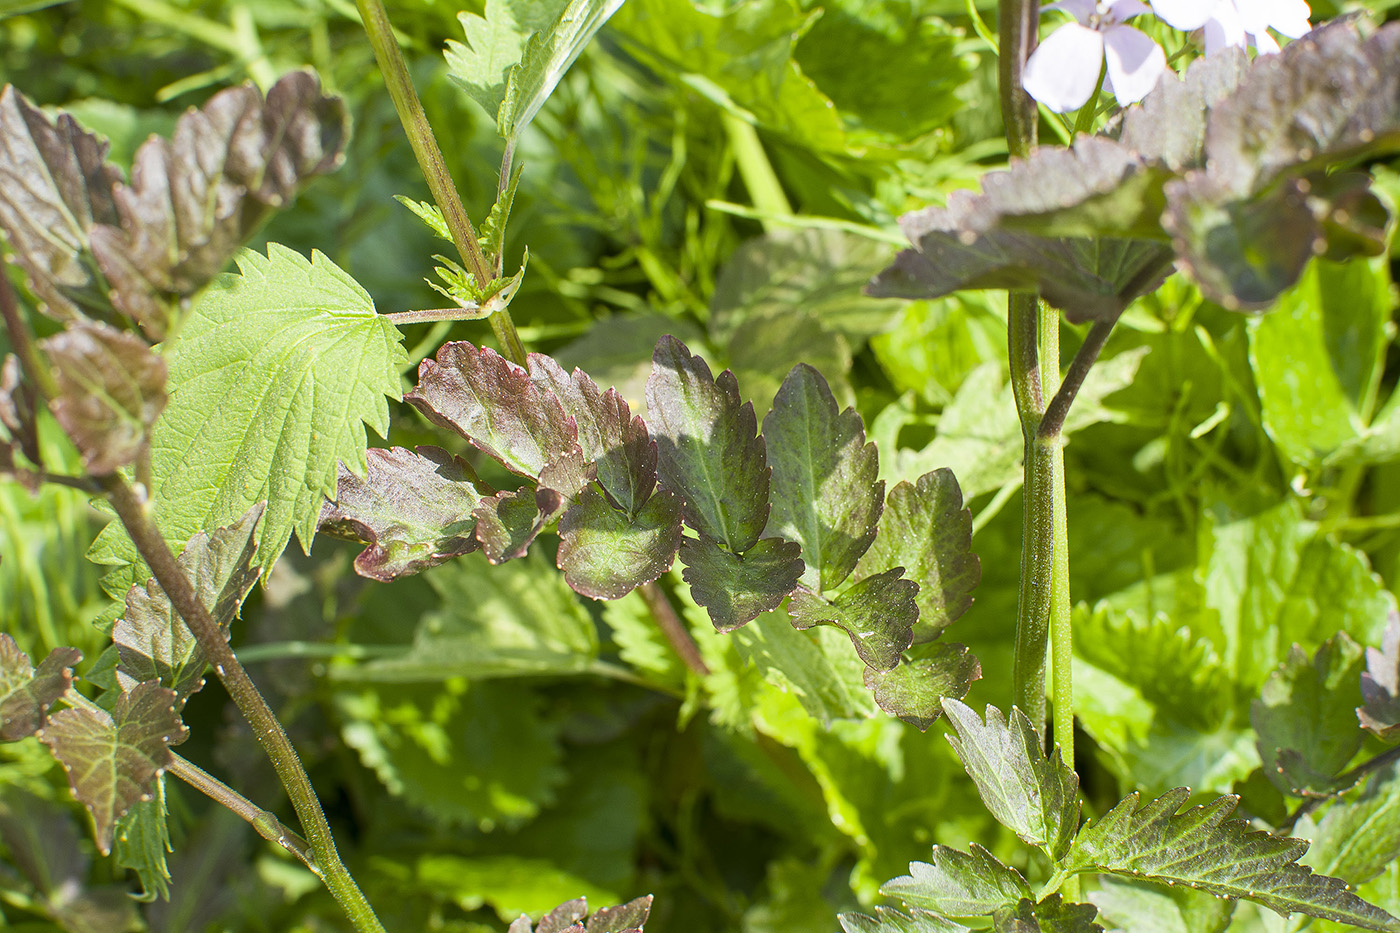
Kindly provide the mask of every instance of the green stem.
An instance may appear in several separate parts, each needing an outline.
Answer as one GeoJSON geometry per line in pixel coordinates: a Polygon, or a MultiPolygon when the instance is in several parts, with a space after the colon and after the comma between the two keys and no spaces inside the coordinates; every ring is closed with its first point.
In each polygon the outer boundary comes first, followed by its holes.
{"type": "Polygon", "coordinates": [[[272,762],[300,820],[325,883],[355,927],[361,933],[383,933],[382,925],[339,857],[331,831],[313,787],[285,731],[235,655],[223,633],[197,595],[150,516],[147,505],[119,473],[96,477],[140,554],[182,618],[272,762]]]}
{"type": "Polygon", "coordinates": [[[773,218],[792,216],[792,209],[755,128],[747,121],[728,111],[723,111],[722,121],[741,176],[756,210],[766,229],[774,227],[773,218]]]}
{"type": "MultiPolygon", "coordinates": [[[[426,181],[448,227],[460,256],[478,285],[483,287],[494,278],[491,265],[481,251],[476,232],[467,215],[425,112],[413,85],[382,0],[356,0],[362,21],[392,99],[426,181]]],[[[526,366],[526,354],[508,309],[502,308],[490,315],[489,322],[505,356],[519,365],[526,366]]]]}
{"type": "Polygon", "coordinates": [[[1037,103],[1023,90],[1022,79],[1025,63],[1037,43],[1040,14],[1040,0],[1003,0],[999,5],[998,76],[1001,108],[1010,155],[1014,157],[1025,157],[1036,146],[1038,123],[1037,103]]]}
{"type": "Polygon", "coordinates": [[[1092,133],[1099,100],[1107,73],[1106,64],[1101,67],[1096,87],[1088,102],[1079,110],[1073,132],[1073,137],[1092,133]]]}
{"type": "Polygon", "coordinates": [[[261,808],[188,760],[172,753],[172,762],[167,771],[229,810],[254,827],[263,838],[278,844],[300,860],[319,878],[322,873],[309,843],[303,838],[287,829],[274,814],[261,808]]]}

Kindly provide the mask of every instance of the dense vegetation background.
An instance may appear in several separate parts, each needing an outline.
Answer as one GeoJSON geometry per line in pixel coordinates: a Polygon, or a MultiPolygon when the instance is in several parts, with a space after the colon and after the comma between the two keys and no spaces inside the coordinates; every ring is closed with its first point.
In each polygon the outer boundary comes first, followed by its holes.
{"type": "MultiPolygon", "coordinates": [[[[878,886],[937,843],[979,842],[1032,875],[1022,848],[987,815],[946,741],[882,715],[850,680],[848,644],[793,632],[779,611],[724,637],[675,590],[712,674],[689,673],[655,630],[639,594],[609,604],[577,598],[560,579],[542,541],[528,558],[491,568],[478,553],[388,585],[354,575],[355,545],[321,536],[309,557],[292,547],[244,610],[233,641],[291,730],[359,880],[390,930],[481,931],[585,893],[596,906],[654,892],[652,930],[832,933],[837,912],[873,903],[878,886]]],[[[1019,566],[1021,438],[1007,379],[1004,297],[990,292],[921,303],[867,299],[860,289],[902,243],[894,221],[1005,163],[992,56],[960,0],[754,0],[741,4],[628,0],[559,86],[515,156],[525,166],[505,256],[531,258],[513,313],[526,343],[621,389],[638,410],[655,338],[671,332],[737,379],[761,416],[790,366],[807,361],[864,417],[888,484],[951,466],[971,507],[983,581],[953,635],[981,659],[984,675],[967,702],[1006,707],[1019,566]]],[[[1242,811],[1278,826],[1288,805],[1261,770],[1249,706],[1295,640],[1309,653],[1339,629],[1375,648],[1400,590],[1400,395],[1392,256],[1313,268],[1268,317],[1227,314],[1178,278],[1126,314],[1071,416],[1068,467],[1081,775],[1091,813],[1131,790],[1243,794],[1242,811]]],[[[428,196],[349,0],[88,0],[0,19],[3,80],[109,136],[116,163],[220,88],[310,65],[351,107],[355,128],[347,163],[272,221],[262,238],[331,256],[389,312],[442,305],[424,281],[442,245],[393,195],[428,196]]],[[[0,746],[0,915],[16,929],[118,930],[338,930],[345,921],[314,877],[231,815],[171,781],[164,787],[171,828],[168,893],[159,869],[162,840],[124,839],[112,860],[93,859],[85,822],[47,751],[30,740],[0,746]],[[107,913],[61,912],[24,860],[82,880],[107,913]],[[126,905],[119,891],[145,884],[153,901],[126,905]]],[[[71,490],[0,486],[0,623],[32,657],[64,644],[84,649],[89,680],[102,682],[109,600],[84,552],[106,520],[71,490]]],[[[410,0],[392,9],[427,109],[470,211],[479,217],[494,200],[500,155],[492,121],[446,78],[443,43],[461,37],[457,2],[410,0]]],[[[269,808],[282,792],[242,722],[213,682],[184,712],[193,735],[181,752],[269,808]]],[[[1400,913],[1400,817],[1391,816],[1364,897],[1400,913]]],[[[413,366],[448,338],[490,343],[482,323],[406,327],[413,366]]],[[[382,444],[453,443],[405,404],[382,444]]],[[[1400,2],[1313,2],[1314,22],[1354,9],[1400,17],[1400,2]]],[[[1132,918],[1130,889],[1105,888],[1103,915],[1132,918]]],[[[1275,929],[1244,905],[1232,929],[1275,929]]],[[[1376,168],[1380,189],[1400,198],[1395,166],[1376,168]]],[[[1305,836],[1328,812],[1320,808],[1293,828],[1305,836]]],[[[1067,357],[1080,333],[1064,328],[1067,357]]]]}

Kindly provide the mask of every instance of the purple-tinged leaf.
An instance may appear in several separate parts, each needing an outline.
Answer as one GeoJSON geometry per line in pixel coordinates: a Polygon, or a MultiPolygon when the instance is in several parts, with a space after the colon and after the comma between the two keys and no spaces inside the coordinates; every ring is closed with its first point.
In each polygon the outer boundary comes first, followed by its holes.
{"type": "Polygon", "coordinates": [[[40,345],[54,367],[59,394],[49,402],[52,412],[82,454],[86,468],[92,474],[109,474],[134,461],[148,441],[150,429],[166,405],[167,363],[139,338],[97,322],[73,322],[64,332],[43,341],[40,345]]]}
{"type": "Polygon", "coordinates": [[[899,664],[901,653],[912,644],[914,625],[919,615],[915,598],[919,588],[918,584],[903,578],[904,568],[896,567],[885,572],[863,579],[830,601],[805,589],[796,590],[788,607],[793,626],[802,631],[820,624],[832,625],[846,631],[864,664],[881,671],[890,671],[899,664]]]}
{"type": "Polygon", "coordinates": [[[324,505],[318,528],[324,532],[347,534],[368,544],[353,564],[359,575],[385,582],[418,572],[474,550],[478,544],[474,531],[476,523],[473,513],[483,498],[474,485],[478,477],[466,461],[438,447],[420,446],[411,451],[401,447],[367,450],[368,470],[363,480],[341,464],[335,500],[324,505]]]}
{"type": "Polygon", "coordinates": [[[103,855],[110,854],[114,822],[134,804],[150,795],[153,782],[173,759],[169,747],[184,740],[186,731],[175,708],[178,700],[174,692],[149,681],[119,696],[111,714],[87,708],[66,709],[52,716],[39,735],[64,767],[74,795],[92,814],[96,842],[103,855]]]}
{"type": "Polygon", "coordinates": [[[916,601],[919,613],[914,642],[921,643],[935,639],[972,604],[972,592],[981,579],[980,559],[971,552],[972,533],[970,512],[963,505],[962,495],[952,471],[940,469],[920,476],[914,484],[902,482],[891,489],[877,535],[856,569],[859,576],[869,576],[896,566],[905,567],[905,576],[919,585],[916,601]]]}
{"type": "Polygon", "coordinates": [[[94,224],[116,222],[117,214],[112,192],[122,178],[117,168],[105,162],[108,146],[65,114],[52,121],[8,84],[0,95],[0,188],[0,223],[17,260],[27,274],[30,288],[47,314],[65,321],[110,308],[102,281],[89,254],[89,233],[94,224]]]}
{"type": "Polygon", "coordinates": [[[1041,735],[1026,716],[1013,706],[1010,722],[994,706],[987,706],[985,722],[971,709],[955,698],[944,698],[942,705],[955,734],[947,736],[992,815],[1026,842],[1043,848],[1056,860],[1062,858],[1074,839],[1079,822],[1078,776],[1062,759],[1058,747],[1047,757],[1041,735]]]}
{"type": "Polygon", "coordinates": [[[171,140],[153,138],[141,146],[134,158],[130,187],[119,184],[114,194],[119,220],[105,221],[90,232],[91,248],[111,288],[113,305],[138,323],[152,340],[163,340],[191,297],[227,266],[244,242],[274,210],[284,207],[308,179],[339,167],[348,137],[348,114],[341,99],[323,95],[314,73],[300,71],[287,74],[269,89],[266,101],[252,84],[223,90],[179,119],[171,140]]]}
{"type": "Polygon", "coordinates": [[[35,417],[35,400],[32,388],[23,380],[18,358],[12,354],[6,354],[0,366],[0,428],[0,436],[9,437],[9,441],[0,445],[0,449],[17,449],[34,465],[41,466],[43,462],[35,417]]]}
{"type": "Polygon", "coordinates": [[[648,918],[653,901],[652,895],[645,895],[622,905],[600,909],[589,918],[586,925],[586,933],[641,933],[648,918]]]}
{"type": "Polygon", "coordinates": [[[944,697],[964,698],[972,682],[982,677],[979,660],[964,645],[941,642],[934,645],[927,656],[914,660],[904,660],[896,667],[885,672],[868,667],[864,674],[865,687],[870,690],[881,709],[918,728],[921,732],[926,731],[943,713],[941,702],[944,697]]]}
{"type": "Polygon", "coordinates": [[[726,370],[716,381],[707,364],[672,336],[660,338],[653,353],[653,371],[646,388],[650,427],[655,431],[658,448],[658,469],[662,484],[682,497],[686,523],[734,554],[743,554],[758,542],[768,518],[770,472],[752,404],[742,403],[734,375],[726,370]]]}
{"type": "Polygon", "coordinates": [[[1013,908],[1009,907],[994,912],[995,933],[1104,933],[1105,928],[1094,921],[1099,909],[1091,904],[1065,903],[1058,892],[1048,896],[1038,904],[1030,898],[1022,898],[1013,908]]]}
{"type": "Polygon", "coordinates": [[[614,508],[595,486],[589,484],[562,516],[558,528],[561,539],[556,564],[564,572],[566,581],[577,593],[597,599],[619,599],[642,584],[654,581],[671,567],[682,537],[680,501],[668,491],[660,490],[631,518],[623,511],[614,508]]]}
{"type": "Polygon", "coordinates": [[[572,931],[576,927],[582,933],[583,927],[582,922],[587,914],[587,904],[585,898],[580,897],[562,904],[542,917],[536,927],[535,933],[564,933],[564,931],[572,931]]]}
{"type": "Polygon", "coordinates": [[[1340,632],[1319,648],[1311,660],[1298,644],[1293,645],[1286,660],[1264,683],[1260,697],[1251,704],[1250,719],[1257,735],[1257,744],[1264,773],[1283,793],[1298,796],[1327,796],[1348,786],[1336,778],[1360,748],[1363,734],[1356,721],[1356,710],[1361,697],[1358,685],[1364,662],[1363,651],[1345,632],[1340,632]]]}
{"type": "Polygon", "coordinates": [[[472,514],[476,521],[476,535],[488,559],[493,565],[524,556],[529,546],[543,529],[548,518],[537,505],[535,491],[528,486],[515,491],[503,491],[489,497],[482,498],[472,514]]]}
{"type": "Polygon", "coordinates": [[[727,550],[703,533],[698,539],[685,538],[680,547],[680,559],[684,565],[683,578],[691,588],[691,595],[695,602],[706,609],[715,628],[721,632],[731,631],[780,604],[797,586],[803,571],[799,545],[777,538],[763,538],[739,556],[727,550]]]}
{"type": "Polygon", "coordinates": [[[856,913],[840,914],[839,919],[845,933],[972,933],[970,928],[934,913],[911,907],[908,914],[885,907],[876,907],[874,917],[856,913]]]}
{"type": "MultiPolygon", "coordinates": [[[[152,579],[143,586],[132,586],[127,595],[124,613],[113,626],[112,636],[120,656],[116,677],[123,690],[131,690],[143,682],[156,681],[174,692],[179,706],[202,687],[206,655],[159,583],[152,579]]],[[[260,574],[253,562],[257,547],[256,530],[265,508],[257,503],[234,525],[215,530],[211,535],[200,532],[191,537],[176,563],[227,640],[230,624],[260,574]]]]}
{"type": "Polygon", "coordinates": [[[911,862],[909,875],[892,879],[879,888],[882,894],[900,899],[906,905],[953,916],[980,916],[1017,904],[1021,898],[1031,896],[1032,892],[1023,876],[1016,870],[1003,864],[985,849],[973,843],[967,853],[941,845],[934,845],[930,862],[911,862]]]}
{"type": "Polygon", "coordinates": [[[537,480],[547,465],[567,455],[577,444],[577,430],[552,392],[534,383],[527,372],[489,349],[479,349],[464,341],[441,346],[434,359],[424,360],[419,369],[419,385],[404,397],[436,424],[454,431],[514,472],[537,480]]]}
{"type": "Polygon", "coordinates": [[[8,634],[0,633],[0,741],[15,741],[30,736],[43,727],[52,704],[66,693],[72,682],[72,669],[82,658],[81,652],[71,647],[54,648],[36,670],[31,666],[29,658],[8,634]]]}
{"type": "Polygon", "coordinates": [[[1229,48],[1197,59],[1179,76],[1169,71],[1154,91],[1137,106],[1126,109],[1117,137],[1118,141],[1147,160],[1177,172],[1203,165],[1207,124],[1211,109],[1236,91],[1250,67],[1250,60],[1242,49],[1229,48]]]}
{"type": "Polygon", "coordinates": [[[807,570],[803,573],[809,587],[818,591],[831,590],[843,583],[874,539],[884,504],[884,482],[878,480],[878,456],[874,444],[866,444],[863,423],[854,409],[840,410],[823,376],[804,363],[792,369],[779,390],[763,425],[765,440],[772,452],[771,513],[766,531],[800,543],[807,570]]]}
{"type": "Polygon", "coordinates": [[[1400,613],[1391,612],[1383,637],[1381,650],[1366,648],[1366,671],[1361,675],[1360,686],[1363,704],[1355,710],[1362,727],[1387,742],[1400,736],[1400,613]]]}

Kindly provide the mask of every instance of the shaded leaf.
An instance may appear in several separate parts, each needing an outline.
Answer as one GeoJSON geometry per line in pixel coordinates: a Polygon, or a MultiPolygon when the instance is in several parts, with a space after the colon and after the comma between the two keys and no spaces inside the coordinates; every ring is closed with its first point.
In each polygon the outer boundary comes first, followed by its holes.
{"type": "Polygon", "coordinates": [[[781,607],[762,614],[751,623],[735,631],[729,640],[740,663],[745,669],[754,668],[769,684],[796,698],[807,715],[827,726],[835,719],[866,719],[875,714],[875,705],[863,686],[861,678],[865,666],[851,651],[846,636],[832,628],[808,634],[795,629],[788,614],[781,607]]]}
{"type": "Polygon", "coordinates": [[[53,413],[83,455],[85,467],[93,474],[109,474],[134,461],[146,443],[153,424],[166,405],[167,363],[138,338],[100,323],[78,322],[40,344],[53,365],[59,394],[49,402],[53,413]]]}
{"type": "Polygon", "coordinates": [[[686,523],[734,554],[741,554],[756,545],[768,519],[770,475],[763,438],[757,435],[757,421],[751,404],[741,402],[735,378],[727,371],[714,380],[708,365],[674,337],[664,336],[657,343],[653,356],[653,372],[647,383],[649,422],[658,443],[658,470],[662,483],[682,497],[686,523]]]}
{"type": "Polygon", "coordinates": [[[1094,922],[1098,908],[1091,904],[1065,903],[1059,892],[1050,895],[1038,904],[1028,898],[1022,898],[1013,909],[1005,908],[995,914],[995,930],[999,933],[1103,933],[1104,927],[1094,922]]]}
{"type": "Polygon", "coordinates": [[[1087,895],[1100,911],[1100,918],[1113,929],[1118,927],[1128,933],[1224,933],[1230,923],[1237,902],[1179,886],[1170,887],[1122,880],[1111,876],[1099,879],[1098,888],[1087,895]]]}
{"type": "Polygon", "coordinates": [[[882,894],[899,898],[906,905],[954,916],[979,916],[1016,905],[1023,898],[1030,897],[1032,893],[1026,881],[1018,871],[1001,863],[989,851],[973,843],[968,853],[939,845],[933,847],[931,862],[910,862],[910,874],[886,882],[880,889],[882,894]]]}
{"type": "Polygon", "coordinates": [[[386,582],[400,576],[411,575],[477,548],[473,512],[483,499],[475,486],[476,474],[465,460],[435,446],[418,446],[414,450],[373,448],[367,451],[367,471],[363,480],[342,465],[339,469],[335,499],[322,508],[319,530],[349,534],[368,544],[353,564],[359,575],[386,582]]]}
{"type": "Polygon", "coordinates": [[[788,373],[763,424],[765,442],[772,445],[771,511],[766,531],[801,544],[807,584],[817,592],[833,589],[845,581],[875,537],[883,506],[884,483],[878,480],[878,456],[874,443],[866,443],[862,420],[852,408],[841,411],[821,374],[803,363],[788,373]]]}
{"type": "Polygon", "coordinates": [[[971,708],[952,698],[945,698],[941,703],[956,734],[948,736],[992,815],[1027,843],[1042,847],[1056,860],[1064,857],[1079,825],[1078,775],[1062,761],[1058,746],[1049,757],[1044,753],[1044,741],[1025,715],[1013,707],[1010,722],[993,706],[987,707],[985,724],[971,708]]]}
{"type": "Polygon", "coordinates": [[[912,644],[914,623],[919,618],[915,598],[919,584],[903,578],[904,568],[898,567],[863,579],[830,601],[802,588],[794,594],[789,606],[794,627],[803,631],[821,623],[837,626],[848,634],[858,654],[867,665],[880,671],[892,670],[899,662],[901,653],[912,644]]]}
{"type": "Polygon", "coordinates": [[[91,248],[111,288],[112,302],[155,340],[164,339],[189,299],[227,266],[242,244],[271,212],[288,204],[306,179],[336,169],[342,160],[349,129],[349,116],[340,98],[323,96],[315,74],[300,70],[284,76],[268,90],[266,101],[252,84],[224,90],[180,118],[170,141],[152,137],[135,154],[130,187],[119,183],[113,194],[118,216],[91,231],[91,248]]]}
{"type": "Polygon", "coordinates": [[[1362,673],[1360,683],[1363,705],[1357,709],[1358,719],[1364,728],[1384,740],[1391,741],[1400,733],[1400,613],[1391,611],[1383,637],[1381,650],[1366,648],[1366,671],[1362,673]]]}
{"type": "MultiPolygon", "coordinates": [[[[180,706],[202,687],[206,655],[158,582],[151,578],[144,587],[133,586],[127,595],[125,610],[111,632],[120,656],[116,677],[123,690],[131,690],[141,683],[154,680],[173,691],[180,706]]],[[[252,562],[257,546],[255,531],[265,509],[259,504],[252,507],[238,522],[207,535],[201,531],[192,536],[177,560],[177,566],[227,640],[229,626],[260,574],[252,562]]]]}
{"type": "Polygon", "coordinates": [[[877,907],[875,917],[854,913],[841,914],[839,919],[845,933],[969,933],[969,928],[933,913],[915,908],[910,909],[908,914],[884,907],[877,907]]]}
{"type": "Polygon", "coordinates": [[[39,736],[64,767],[74,796],[87,807],[93,818],[96,843],[103,854],[110,854],[114,823],[137,802],[150,796],[155,779],[171,762],[169,746],[183,741],[187,732],[175,710],[177,695],[155,682],[146,682],[119,696],[111,714],[84,707],[64,710],[51,717],[39,736]]]}
{"type": "Polygon", "coordinates": [[[685,538],[678,553],[684,566],[683,578],[690,585],[693,601],[706,609],[715,628],[721,632],[731,631],[776,606],[797,587],[803,569],[799,545],[776,538],[765,538],[756,542],[741,555],[731,552],[703,533],[698,539],[685,538]]]}
{"type": "Polygon", "coordinates": [[[642,584],[654,581],[671,567],[682,538],[681,509],[679,500],[667,490],[658,491],[631,519],[625,512],[614,509],[595,486],[589,484],[561,517],[558,528],[561,540],[557,556],[558,567],[564,571],[566,580],[575,591],[592,598],[618,599],[642,584]]]}
{"type": "Polygon", "coordinates": [[[586,927],[587,933],[628,933],[642,930],[648,918],[653,900],[652,895],[645,895],[622,905],[599,909],[588,920],[586,927]]]}
{"type": "Polygon", "coordinates": [[[1139,106],[1125,109],[1117,137],[1119,142],[1145,159],[1177,172],[1203,165],[1208,121],[1212,108],[1235,92],[1252,65],[1243,49],[1228,48],[1194,60],[1179,76],[1170,70],[1139,106]]]}
{"type": "Polygon", "coordinates": [[[476,521],[476,535],[488,560],[496,564],[524,556],[529,546],[543,529],[549,517],[538,508],[535,490],[526,487],[515,491],[503,491],[482,499],[472,514],[476,521]]]}
{"type": "Polygon", "coordinates": [[[966,695],[972,682],[981,678],[982,672],[979,660],[963,645],[940,642],[932,647],[931,655],[914,660],[904,660],[889,672],[867,667],[864,676],[865,686],[873,692],[877,704],[885,711],[918,728],[921,732],[925,731],[943,714],[942,697],[962,698],[966,695]]]}
{"type": "Polygon", "coordinates": [[[878,532],[858,568],[859,575],[868,576],[895,566],[905,567],[905,575],[919,586],[916,598],[919,619],[915,629],[915,642],[922,642],[936,638],[946,627],[962,615],[972,603],[972,591],[981,580],[980,559],[971,552],[971,511],[963,507],[963,496],[953,472],[944,467],[920,476],[914,483],[901,482],[891,490],[878,532]]]}
{"type": "Polygon", "coordinates": [[[67,692],[72,682],[72,669],[82,658],[82,653],[73,647],[54,648],[35,670],[25,652],[21,651],[10,635],[0,632],[0,741],[15,741],[32,735],[44,726],[49,708],[67,692]]]}
{"type": "Polygon", "coordinates": [[[39,444],[34,390],[23,378],[18,359],[14,354],[6,354],[0,364],[0,438],[6,441],[0,444],[0,451],[8,458],[16,448],[33,464],[42,465],[43,457],[39,444]]]}
{"type": "Polygon", "coordinates": [[[1312,869],[1296,863],[1308,847],[1306,841],[1254,831],[1246,820],[1226,820],[1239,799],[1230,795],[1177,813],[1190,794],[1186,788],[1178,788],[1139,806],[1139,794],[1133,792],[1097,822],[1085,824],[1070,850],[1063,866],[1072,871],[1092,871],[1185,885],[1224,897],[1250,899],[1284,916],[1294,911],[1376,930],[1400,930],[1400,921],[1353,895],[1342,880],[1312,873],[1312,869]]]}
{"type": "Polygon", "coordinates": [[[163,774],[154,783],[150,799],[139,801],[117,821],[114,831],[114,857],[118,865],[136,872],[141,882],[144,900],[169,900],[171,877],[165,856],[171,849],[163,774]]]}
{"type": "Polygon", "coordinates": [[[1315,820],[1312,813],[1306,814],[1297,822],[1296,833],[1312,841],[1301,861],[1319,873],[1348,879],[1352,884],[1362,884],[1377,876],[1400,855],[1400,771],[1393,762],[1372,774],[1365,789],[1359,795],[1339,797],[1327,808],[1321,819],[1315,820]]]}
{"type": "Polygon", "coordinates": [[[848,404],[855,399],[848,375],[852,367],[852,353],[850,343],[844,335],[828,329],[823,321],[804,310],[795,310],[785,315],[750,319],[738,326],[724,349],[730,370],[735,374],[744,397],[754,404],[756,413],[769,410],[786,374],[796,365],[807,364],[828,377],[830,390],[840,403],[848,404]]]}

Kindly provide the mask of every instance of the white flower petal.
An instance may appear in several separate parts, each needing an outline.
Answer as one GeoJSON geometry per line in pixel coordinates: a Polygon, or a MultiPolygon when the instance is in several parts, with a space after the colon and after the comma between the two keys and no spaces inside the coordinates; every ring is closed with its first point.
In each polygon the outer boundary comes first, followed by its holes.
{"type": "Polygon", "coordinates": [[[1233,47],[1244,48],[1247,43],[1247,38],[1238,13],[1231,2],[1220,6],[1204,27],[1205,47],[1208,55],[1221,49],[1233,47]]]}
{"type": "Polygon", "coordinates": [[[1115,22],[1122,22],[1131,17],[1151,13],[1151,8],[1139,0],[1111,0],[1107,4],[1110,16],[1115,22]]]}
{"type": "Polygon", "coordinates": [[[1081,108],[1093,94],[1104,58],[1104,36],[1094,29],[1072,23],[1062,26],[1037,47],[1027,62],[1023,76],[1023,86],[1029,95],[1055,112],[1062,113],[1081,108]]]}
{"type": "Polygon", "coordinates": [[[1308,3],[1303,0],[1274,0],[1275,8],[1270,25],[1280,33],[1291,38],[1298,38],[1310,31],[1312,27],[1310,21],[1311,12],[1308,3]]]}
{"type": "Polygon", "coordinates": [[[1113,26],[1104,35],[1105,57],[1115,96],[1121,104],[1137,102],[1153,90],[1167,69],[1165,54],[1151,38],[1137,29],[1127,26],[1113,26]]]}
{"type": "Polygon", "coordinates": [[[1261,55],[1274,54],[1280,52],[1280,47],[1275,39],[1267,32],[1249,34],[1249,39],[1261,55]]]}
{"type": "Polygon", "coordinates": [[[1175,28],[1187,31],[1191,31],[1202,27],[1221,3],[1230,0],[1152,0],[1152,8],[1160,18],[1175,28]]]}
{"type": "Polygon", "coordinates": [[[1043,9],[1050,10],[1058,10],[1066,12],[1075,17],[1081,24],[1087,22],[1096,11],[1096,0],[1059,0],[1048,5],[1043,9]]]}

